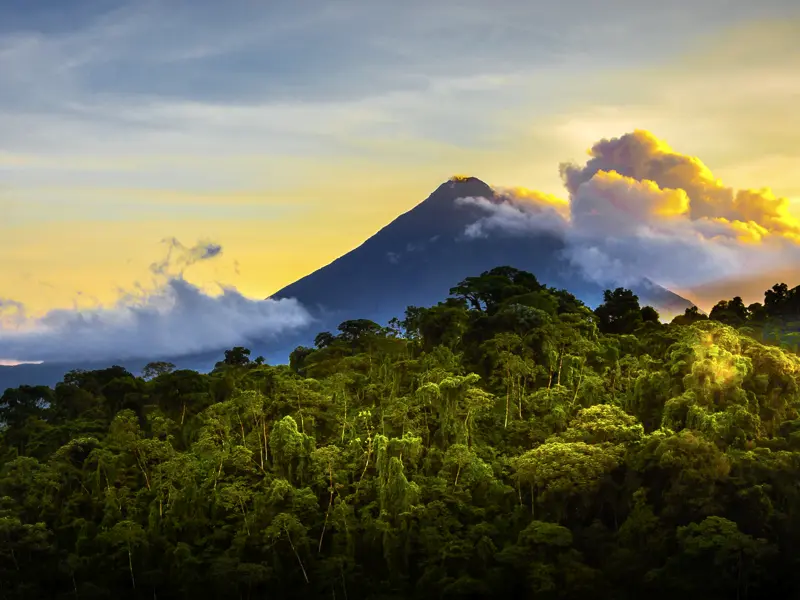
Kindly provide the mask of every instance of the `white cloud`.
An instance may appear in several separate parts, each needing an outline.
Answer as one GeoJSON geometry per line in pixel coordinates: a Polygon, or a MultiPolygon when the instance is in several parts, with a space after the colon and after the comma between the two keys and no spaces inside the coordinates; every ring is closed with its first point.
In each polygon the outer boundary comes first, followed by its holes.
{"type": "Polygon", "coordinates": [[[516,235],[542,231],[563,231],[568,226],[565,218],[558,208],[547,204],[543,194],[534,200],[518,197],[518,192],[510,191],[503,196],[504,201],[499,203],[485,198],[466,197],[457,199],[455,204],[475,206],[487,211],[489,215],[469,225],[465,231],[465,235],[469,238],[488,237],[493,230],[497,230],[516,235]]]}
{"type": "Polygon", "coordinates": [[[185,280],[182,272],[196,262],[213,259],[221,253],[221,247],[207,243],[188,248],[173,239],[168,241],[169,251],[165,260],[153,264],[151,269],[155,277],[155,286],[149,289],[141,287],[123,294],[113,307],[57,309],[37,318],[28,317],[21,303],[0,300],[0,359],[8,363],[23,361],[63,362],[116,360],[140,358],[174,357],[267,340],[310,324],[313,318],[295,299],[263,300],[247,298],[230,286],[220,285],[222,294],[211,295],[185,280]]]}

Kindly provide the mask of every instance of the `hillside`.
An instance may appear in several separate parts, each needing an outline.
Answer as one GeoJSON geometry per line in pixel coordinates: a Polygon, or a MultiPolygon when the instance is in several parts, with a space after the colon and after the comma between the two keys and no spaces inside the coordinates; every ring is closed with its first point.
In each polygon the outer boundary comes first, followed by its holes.
{"type": "Polygon", "coordinates": [[[775,285],[762,304],[745,307],[736,299],[720,302],[708,317],[691,310],[666,326],[627,289],[609,290],[593,313],[571,294],[544,286],[530,273],[504,268],[465,279],[435,306],[413,309],[387,329],[367,320],[350,321],[317,336],[315,348],[297,348],[288,366],[267,366],[251,360],[244,348],[232,348],[209,375],[153,364],[142,379],[119,367],[69,375],[56,389],[25,387],[6,391],[0,399],[0,580],[4,598],[380,598],[384,599],[497,598],[793,598],[800,592],[794,549],[800,541],[800,498],[795,487],[800,474],[800,360],[780,323],[800,320],[800,291],[775,285]]]}

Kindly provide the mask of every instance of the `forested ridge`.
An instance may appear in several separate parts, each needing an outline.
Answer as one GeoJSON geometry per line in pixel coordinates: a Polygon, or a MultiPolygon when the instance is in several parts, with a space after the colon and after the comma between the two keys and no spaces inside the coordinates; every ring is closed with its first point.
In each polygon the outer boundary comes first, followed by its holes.
{"type": "Polygon", "coordinates": [[[544,287],[530,274],[503,266],[459,283],[444,302],[429,308],[411,307],[387,328],[366,320],[348,321],[317,336],[314,348],[296,348],[288,365],[269,366],[243,348],[233,348],[209,375],[178,369],[167,363],[151,363],[139,378],[120,367],[68,374],[55,388],[24,386],[4,391],[0,402],[0,598],[235,598],[428,599],[453,598],[790,598],[800,592],[800,368],[797,352],[800,291],[781,284],[766,292],[764,302],[747,306],[738,298],[718,303],[707,317],[695,309],[665,324],[628,289],[607,290],[604,303],[593,311],[565,291],[544,287]]]}

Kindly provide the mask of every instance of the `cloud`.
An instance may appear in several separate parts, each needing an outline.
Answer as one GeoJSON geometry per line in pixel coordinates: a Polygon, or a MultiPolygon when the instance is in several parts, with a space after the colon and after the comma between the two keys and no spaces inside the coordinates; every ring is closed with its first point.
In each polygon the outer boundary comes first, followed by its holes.
{"type": "Polygon", "coordinates": [[[125,4],[114,10],[98,11],[94,2],[75,0],[68,10],[49,7],[48,13],[58,15],[47,23],[40,12],[12,3],[0,10],[0,59],[8,57],[7,76],[28,86],[7,86],[2,92],[18,102],[34,83],[38,103],[56,102],[45,92],[57,84],[70,92],[137,94],[213,100],[276,98],[282,100],[356,99],[391,89],[423,90],[432,79],[447,74],[497,73],[500,64],[515,70],[568,59],[607,65],[610,60],[625,61],[679,46],[684,36],[738,20],[788,11],[785,0],[764,0],[756,4],[742,0],[727,0],[724,12],[715,4],[682,0],[641,10],[611,11],[591,0],[575,0],[543,6],[511,1],[489,9],[483,0],[441,0],[435,3],[418,0],[396,3],[345,0],[334,4],[320,0],[309,0],[300,8],[288,3],[258,3],[236,0],[224,5],[208,0],[185,3],[147,1],[125,4]],[[587,52],[586,41],[590,35],[616,37],[616,43],[601,45],[587,52]],[[646,36],[618,36],[621,31],[648,31],[646,36]],[[648,27],[654,18],[660,27],[648,27]]]}
{"type": "Polygon", "coordinates": [[[0,298],[0,326],[18,326],[24,323],[25,317],[24,313],[25,309],[22,303],[13,300],[0,298]]]}
{"type": "Polygon", "coordinates": [[[259,300],[247,298],[231,286],[220,285],[221,295],[211,295],[183,279],[183,272],[194,263],[213,259],[222,253],[220,245],[206,242],[188,248],[174,238],[166,240],[168,251],[165,260],[153,264],[154,286],[149,289],[141,287],[122,293],[116,304],[108,307],[57,309],[37,318],[27,316],[23,304],[9,300],[0,300],[0,358],[7,364],[25,361],[65,362],[113,360],[143,358],[174,357],[266,340],[308,325],[313,319],[295,299],[259,300]]]}
{"type": "Polygon", "coordinates": [[[410,1],[401,3],[310,0],[301,11],[290,3],[256,3],[237,0],[223,5],[207,0],[185,3],[147,1],[126,4],[112,11],[97,11],[95,2],[77,0],[61,13],[53,5],[47,24],[38,11],[0,6],[0,71],[4,79],[0,91],[0,122],[6,151],[31,154],[86,153],[101,157],[150,153],[157,147],[167,154],[227,153],[303,147],[309,153],[340,136],[341,123],[383,138],[413,130],[448,139],[479,129],[495,133],[481,116],[530,101],[530,95],[496,84],[507,76],[532,77],[538,98],[563,105],[565,90],[549,92],[570,73],[583,77],[599,67],[639,64],[685,47],[690,39],[739,20],[787,12],[786,0],[728,1],[723,12],[715,5],[683,0],[644,10],[612,11],[592,0],[574,0],[545,7],[511,1],[489,9],[483,0],[410,1]],[[615,44],[600,44],[587,51],[586,40],[613,36],[615,44]],[[622,31],[647,31],[645,36],[619,36],[622,31]]]}
{"type": "Polygon", "coordinates": [[[497,196],[507,201],[466,198],[458,201],[482,207],[489,214],[466,228],[466,236],[485,235],[493,229],[512,235],[527,235],[544,229],[561,233],[566,243],[565,255],[589,277],[604,285],[629,284],[646,277],[663,285],[684,288],[754,270],[776,269],[800,260],[800,223],[789,213],[787,200],[775,197],[771,190],[735,190],[726,186],[697,158],[679,153],[650,132],[636,130],[617,138],[599,140],[589,151],[590,157],[585,164],[563,163],[559,168],[568,194],[568,201],[530,190],[506,190],[497,196]]]}
{"type": "MultiPolygon", "coordinates": [[[[666,194],[672,195],[672,201],[680,203],[667,210],[669,214],[680,215],[686,214],[691,220],[712,219],[759,225],[776,234],[800,239],[800,224],[788,213],[788,200],[775,197],[770,190],[735,190],[722,184],[698,158],[677,153],[670,146],[647,131],[637,130],[617,138],[604,139],[596,143],[590,151],[591,157],[584,166],[562,162],[560,169],[567,190],[573,198],[578,195],[582,186],[596,180],[608,180],[608,188],[612,189],[610,199],[614,199],[619,188],[626,185],[625,180],[646,183],[652,193],[666,199],[666,194]]],[[[627,211],[636,210],[637,202],[627,204],[627,211]]]]}
{"type": "Polygon", "coordinates": [[[179,242],[176,238],[172,237],[161,241],[169,246],[165,257],[162,261],[154,263],[150,266],[150,270],[156,275],[164,275],[169,273],[172,268],[179,267],[177,275],[182,276],[183,272],[189,267],[198,262],[211,259],[219,256],[222,252],[222,247],[218,244],[211,242],[203,242],[199,243],[193,247],[188,248],[179,242]]]}
{"type": "Polygon", "coordinates": [[[42,361],[34,361],[24,362],[9,360],[0,360],[0,366],[17,366],[25,364],[42,364],[42,361]]]}
{"type": "Polygon", "coordinates": [[[563,230],[566,226],[568,203],[554,196],[521,188],[515,188],[504,191],[497,189],[495,201],[480,197],[457,198],[456,205],[475,206],[490,213],[489,215],[468,226],[465,231],[466,237],[471,238],[487,237],[495,230],[518,235],[539,231],[563,230]]]}

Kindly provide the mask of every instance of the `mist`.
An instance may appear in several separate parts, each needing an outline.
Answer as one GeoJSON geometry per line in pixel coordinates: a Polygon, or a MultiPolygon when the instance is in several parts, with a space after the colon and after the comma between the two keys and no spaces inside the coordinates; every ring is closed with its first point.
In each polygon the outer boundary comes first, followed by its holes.
{"type": "Polygon", "coordinates": [[[164,241],[169,246],[165,258],[150,265],[153,281],[149,287],[139,286],[122,293],[114,305],[90,308],[54,309],[41,316],[29,316],[21,303],[10,300],[0,300],[0,360],[8,364],[23,362],[39,362],[94,361],[183,356],[269,340],[312,323],[311,315],[294,299],[268,300],[247,298],[233,286],[218,284],[218,294],[212,294],[184,279],[184,272],[197,262],[212,260],[222,254],[222,246],[205,241],[189,248],[173,238],[164,241]]]}

